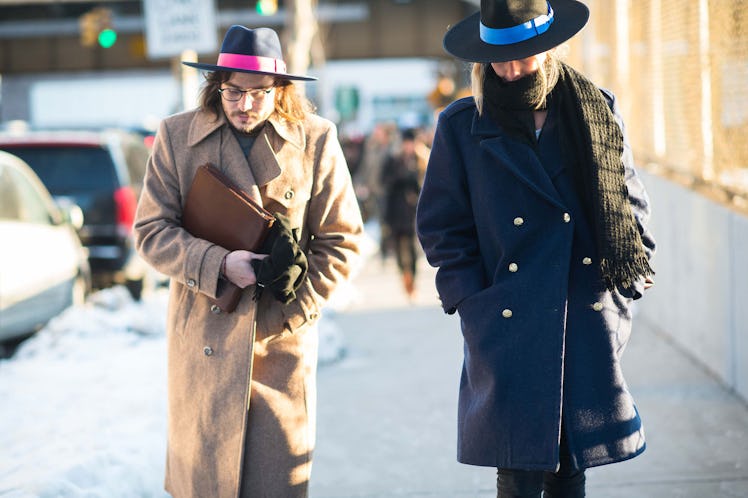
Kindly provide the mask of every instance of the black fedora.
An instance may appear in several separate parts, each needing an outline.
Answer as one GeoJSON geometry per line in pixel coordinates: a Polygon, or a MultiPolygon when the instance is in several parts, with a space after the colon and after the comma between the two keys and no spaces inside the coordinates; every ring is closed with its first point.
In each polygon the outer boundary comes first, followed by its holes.
{"type": "Polygon", "coordinates": [[[582,2],[572,0],[481,0],[480,11],[473,14],[462,20],[449,29],[443,40],[444,49],[453,56],[466,61],[483,63],[500,62],[522,59],[551,49],[569,39],[585,25],[589,17],[589,10],[582,2]]]}
{"type": "Polygon", "coordinates": [[[209,64],[181,61],[188,66],[210,71],[220,71],[254,73],[273,76],[281,79],[310,81],[318,79],[314,77],[288,74],[283,59],[280,41],[278,35],[273,29],[263,27],[252,29],[237,25],[233,25],[228,30],[223,41],[218,58],[217,64],[209,64]]]}

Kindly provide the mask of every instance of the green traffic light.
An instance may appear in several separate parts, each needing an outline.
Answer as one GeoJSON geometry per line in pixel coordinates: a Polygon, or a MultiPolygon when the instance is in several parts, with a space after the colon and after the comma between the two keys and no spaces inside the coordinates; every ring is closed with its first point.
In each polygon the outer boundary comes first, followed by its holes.
{"type": "Polygon", "coordinates": [[[108,48],[112,47],[115,43],[117,38],[117,34],[114,30],[110,29],[104,29],[99,33],[98,37],[98,41],[99,45],[103,48],[108,48]]]}
{"type": "Polygon", "coordinates": [[[278,9],[278,4],[277,0],[258,0],[256,4],[256,10],[259,15],[264,16],[268,16],[276,14],[278,9]]]}

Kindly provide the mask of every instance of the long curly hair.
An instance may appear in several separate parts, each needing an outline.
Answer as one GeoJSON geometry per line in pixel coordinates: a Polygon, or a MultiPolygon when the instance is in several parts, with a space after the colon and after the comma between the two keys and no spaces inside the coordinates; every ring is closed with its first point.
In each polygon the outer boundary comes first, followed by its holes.
{"type": "MultiPolygon", "coordinates": [[[[296,87],[292,81],[278,78],[275,82],[275,113],[282,118],[290,122],[301,122],[307,114],[315,111],[314,105],[304,96],[297,92],[296,87]]],[[[222,111],[221,97],[218,91],[222,84],[231,78],[232,73],[227,71],[216,71],[205,74],[206,81],[200,93],[199,101],[201,110],[211,113],[218,117],[222,111]]]]}

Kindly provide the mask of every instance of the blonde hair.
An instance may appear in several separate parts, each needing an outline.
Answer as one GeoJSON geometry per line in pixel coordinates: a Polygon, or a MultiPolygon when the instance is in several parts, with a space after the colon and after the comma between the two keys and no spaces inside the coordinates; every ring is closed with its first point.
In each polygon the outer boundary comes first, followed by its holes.
{"type": "MultiPolygon", "coordinates": [[[[551,81],[556,81],[558,77],[560,58],[557,47],[548,51],[544,63],[539,66],[538,70],[542,83],[542,90],[537,102],[535,102],[535,109],[540,109],[545,107],[546,97],[550,90],[549,86],[551,81]]],[[[473,63],[471,70],[471,90],[479,115],[483,114],[483,85],[485,78],[486,70],[494,71],[489,63],[473,63]]]]}
{"type": "Polygon", "coordinates": [[[479,115],[482,115],[483,111],[483,84],[485,76],[486,67],[490,67],[490,64],[482,63],[473,63],[471,70],[471,92],[473,96],[477,110],[479,115]]]}

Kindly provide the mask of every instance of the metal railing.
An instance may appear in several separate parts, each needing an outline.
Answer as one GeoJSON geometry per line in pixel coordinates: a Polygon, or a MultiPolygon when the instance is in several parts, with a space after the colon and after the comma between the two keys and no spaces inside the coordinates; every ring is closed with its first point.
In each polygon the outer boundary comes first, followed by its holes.
{"type": "Polygon", "coordinates": [[[635,155],[639,164],[704,193],[741,211],[748,212],[748,0],[697,0],[686,2],[675,0],[587,0],[591,13],[589,25],[571,43],[569,60],[599,84],[616,92],[635,155]]]}

